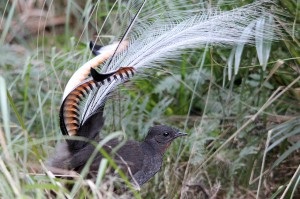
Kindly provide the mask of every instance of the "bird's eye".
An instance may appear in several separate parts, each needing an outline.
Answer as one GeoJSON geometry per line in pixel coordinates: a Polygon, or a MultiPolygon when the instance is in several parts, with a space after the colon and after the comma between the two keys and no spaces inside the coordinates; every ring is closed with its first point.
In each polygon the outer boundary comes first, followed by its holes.
{"type": "Polygon", "coordinates": [[[163,135],[164,136],[166,137],[170,135],[169,134],[168,132],[164,132],[163,135]]]}

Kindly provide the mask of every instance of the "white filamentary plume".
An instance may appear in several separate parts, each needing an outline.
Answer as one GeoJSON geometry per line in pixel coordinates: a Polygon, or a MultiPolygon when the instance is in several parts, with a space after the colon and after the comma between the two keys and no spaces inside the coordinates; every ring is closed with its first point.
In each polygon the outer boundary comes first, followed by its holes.
{"type": "Polygon", "coordinates": [[[168,59],[176,58],[185,49],[202,47],[207,44],[216,45],[234,46],[240,44],[255,43],[255,39],[273,40],[273,25],[265,23],[264,29],[255,30],[255,26],[248,32],[243,31],[251,24],[258,22],[263,18],[269,17],[270,15],[259,2],[242,7],[234,9],[230,11],[205,11],[190,17],[185,16],[184,19],[178,19],[171,24],[169,19],[166,24],[162,18],[150,24],[143,25],[140,29],[136,28],[130,39],[128,49],[115,57],[109,65],[107,64],[103,67],[102,72],[107,72],[123,66],[132,66],[138,71],[147,68],[158,66],[168,59]]]}

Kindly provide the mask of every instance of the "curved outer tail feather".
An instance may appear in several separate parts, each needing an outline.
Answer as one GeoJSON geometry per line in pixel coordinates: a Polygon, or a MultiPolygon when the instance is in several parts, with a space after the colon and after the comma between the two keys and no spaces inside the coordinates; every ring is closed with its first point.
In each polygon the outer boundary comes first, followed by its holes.
{"type": "MultiPolygon", "coordinates": [[[[102,88],[108,88],[106,87],[112,88],[128,80],[133,76],[135,72],[132,67],[121,67],[120,69],[114,72],[107,74],[103,74],[99,73],[95,70],[92,69],[93,73],[92,78],[89,78],[85,81],[79,85],[67,95],[63,102],[61,106],[60,113],[60,124],[62,132],[65,135],[75,136],[80,128],[89,117],[98,112],[99,107],[105,103],[106,96],[112,91],[106,89],[107,91],[105,95],[101,95],[101,98],[93,98],[89,101],[96,101],[98,105],[96,109],[91,112],[87,112],[88,109],[83,111],[83,114],[81,114],[80,107],[80,103],[91,93],[102,88]]],[[[87,101],[86,107],[89,107],[89,103],[87,101]]]]}

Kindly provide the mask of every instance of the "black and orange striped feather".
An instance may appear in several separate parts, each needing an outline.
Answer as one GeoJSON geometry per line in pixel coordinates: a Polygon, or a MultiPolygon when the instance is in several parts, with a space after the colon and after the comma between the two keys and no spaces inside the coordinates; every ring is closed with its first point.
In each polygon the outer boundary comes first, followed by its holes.
{"type": "Polygon", "coordinates": [[[123,83],[129,79],[134,76],[135,72],[133,67],[122,67],[118,70],[110,73],[104,74],[98,73],[95,69],[91,69],[91,77],[84,82],[79,85],[68,94],[64,100],[61,106],[60,111],[60,124],[61,130],[64,135],[74,136],[77,135],[79,129],[89,117],[93,116],[98,110],[101,105],[105,103],[106,97],[110,91],[103,95],[101,99],[94,99],[93,101],[97,100],[97,104],[99,104],[98,108],[93,109],[89,109],[89,104],[84,105],[88,108],[85,108],[81,114],[80,104],[85,99],[94,91],[99,89],[102,87],[109,87],[109,85],[116,86],[123,83]],[[89,111],[92,110],[92,112],[89,111]]]}

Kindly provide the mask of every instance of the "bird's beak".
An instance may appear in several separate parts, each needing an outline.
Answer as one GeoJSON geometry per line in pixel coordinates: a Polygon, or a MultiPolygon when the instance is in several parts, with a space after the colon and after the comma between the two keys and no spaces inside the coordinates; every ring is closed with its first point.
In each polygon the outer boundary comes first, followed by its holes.
{"type": "Polygon", "coordinates": [[[179,132],[178,131],[175,135],[176,139],[178,137],[189,135],[187,133],[179,132]]]}

